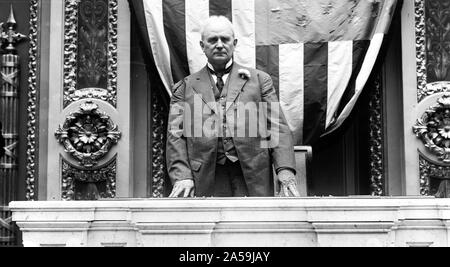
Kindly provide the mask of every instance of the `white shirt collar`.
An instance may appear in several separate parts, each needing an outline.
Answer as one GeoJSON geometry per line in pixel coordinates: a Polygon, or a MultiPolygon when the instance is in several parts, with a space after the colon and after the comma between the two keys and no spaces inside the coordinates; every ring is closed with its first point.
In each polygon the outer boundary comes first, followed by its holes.
{"type": "MultiPolygon", "coordinates": [[[[225,69],[229,68],[233,63],[233,59],[231,58],[227,64],[226,63],[225,69]]],[[[214,71],[214,67],[208,62],[207,61],[207,66],[212,70],[214,71]]]]}

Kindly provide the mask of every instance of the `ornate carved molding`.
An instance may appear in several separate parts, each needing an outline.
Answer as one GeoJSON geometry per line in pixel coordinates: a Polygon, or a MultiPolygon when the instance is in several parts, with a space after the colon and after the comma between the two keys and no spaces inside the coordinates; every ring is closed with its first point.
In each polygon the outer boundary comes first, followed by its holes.
{"type": "Polygon", "coordinates": [[[437,100],[437,104],[427,109],[420,119],[418,119],[415,126],[413,126],[413,131],[417,137],[421,139],[427,149],[441,161],[446,164],[450,164],[450,93],[445,93],[442,97],[437,100]]]}
{"type": "Polygon", "coordinates": [[[79,2],[78,37],[78,57],[77,89],[92,87],[102,88],[106,90],[107,86],[107,79],[108,73],[107,64],[108,42],[108,0],[84,0],[79,2]]]}
{"type": "Polygon", "coordinates": [[[108,83],[107,88],[109,95],[109,102],[116,108],[117,102],[117,88],[118,66],[118,0],[109,0],[109,7],[108,30],[108,83]]]}
{"type": "Polygon", "coordinates": [[[121,133],[118,131],[118,127],[107,114],[99,111],[97,105],[91,101],[87,101],[81,105],[79,110],[67,116],[66,120],[63,125],[59,127],[55,134],[59,142],[64,145],[66,152],[70,153],[75,159],[79,160],[79,164],[85,168],[91,168],[97,164],[100,159],[104,158],[114,144],[116,144],[121,137],[121,133]]]}
{"type": "Polygon", "coordinates": [[[117,102],[118,33],[118,0],[93,0],[85,1],[81,4],[76,0],[65,0],[65,17],[64,74],[64,107],[66,107],[71,103],[88,97],[86,94],[78,92],[86,87],[97,87],[97,90],[102,90],[100,99],[108,102],[116,108],[117,102]]]}
{"type": "Polygon", "coordinates": [[[27,128],[27,142],[26,185],[26,200],[36,200],[36,191],[35,186],[37,177],[36,173],[38,164],[37,160],[38,146],[38,115],[37,111],[38,103],[38,73],[39,69],[38,50],[39,37],[38,30],[40,0],[30,0],[30,32],[29,37],[30,41],[29,56],[29,74],[28,81],[29,85],[28,90],[27,113],[28,113],[27,128]]]}
{"type": "Polygon", "coordinates": [[[419,162],[420,174],[420,194],[423,196],[428,196],[430,191],[429,172],[431,167],[431,163],[426,160],[425,159],[424,157],[420,156],[419,162]]]}
{"type": "Polygon", "coordinates": [[[417,82],[417,97],[419,103],[426,97],[432,92],[427,90],[427,78],[426,55],[426,39],[425,32],[426,28],[425,19],[425,0],[414,0],[415,14],[416,49],[416,58],[417,66],[416,64],[417,82]]]}
{"type": "Polygon", "coordinates": [[[450,80],[450,30],[448,26],[450,22],[450,1],[434,0],[426,0],[425,13],[426,28],[425,32],[426,40],[426,50],[427,81],[428,83],[440,81],[446,81],[450,80]]]}
{"type": "Polygon", "coordinates": [[[442,81],[438,82],[435,82],[426,84],[425,88],[422,93],[424,97],[433,95],[439,93],[446,92],[450,92],[450,82],[448,81],[442,81]]]}
{"type": "Polygon", "coordinates": [[[154,89],[151,94],[152,100],[152,117],[151,132],[152,136],[151,140],[152,142],[151,146],[152,152],[152,198],[160,198],[164,197],[165,181],[166,174],[165,155],[165,144],[167,127],[166,123],[167,119],[166,116],[167,112],[161,102],[157,94],[154,89]]]}
{"type": "Polygon", "coordinates": [[[63,159],[62,162],[62,200],[68,201],[69,200],[93,200],[115,198],[116,194],[116,172],[117,160],[115,156],[110,162],[99,168],[86,170],[87,169],[82,169],[72,165],[63,159]]]}
{"type": "Polygon", "coordinates": [[[383,152],[384,143],[383,142],[383,131],[382,98],[382,87],[379,74],[377,75],[372,84],[372,90],[369,103],[369,145],[370,157],[369,161],[370,167],[370,182],[371,194],[374,196],[382,196],[384,193],[384,175],[383,152]]]}
{"type": "Polygon", "coordinates": [[[420,194],[424,196],[434,196],[438,198],[450,198],[450,166],[446,166],[434,164],[427,160],[421,154],[419,159],[420,175],[420,194]]]}
{"type": "Polygon", "coordinates": [[[450,20],[450,2],[435,0],[414,0],[415,13],[417,78],[417,94],[419,103],[427,97],[439,93],[444,93],[444,96],[437,100],[437,104],[427,109],[413,127],[413,131],[422,141],[427,149],[441,164],[437,163],[427,155],[420,153],[419,163],[420,173],[420,195],[433,195],[437,197],[450,197],[450,116],[450,82],[447,82],[450,65],[450,44],[448,24],[450,20]]]}
{"type": "Polygon", "coordinates": [[[437,93],[448,92],[450,88],[450,82],[445,82],[448,80],[450,65],[450,47],[449,30],[446,28],[450,18],[450,4],[444,1],[432,0],[415,0],[416,34],[416,50],[418,91],[418,102],[420,102],[426,97],[437,93]]]}
{"type": "Polygon", "coordinates": [[[63,83],[64,90],[64,108],[73,101],[72,96],[76,90],[76,83],[78,67],[77,64],[78,22],[78,0],[65,0],[64,23],[64,85],[63,83]]]}

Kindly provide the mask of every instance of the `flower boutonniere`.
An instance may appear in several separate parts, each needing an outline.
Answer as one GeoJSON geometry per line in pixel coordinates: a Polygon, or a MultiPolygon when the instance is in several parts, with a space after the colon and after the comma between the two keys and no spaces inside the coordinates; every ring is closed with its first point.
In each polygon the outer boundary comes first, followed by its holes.
{"type": "Polygon", "coordinates": [[[251,76],[250,71],[249,71],[246,69],[239,69],[238,72],[239,76],[243,79],[247,79],[247,80],[251,78],[251,76]]]}

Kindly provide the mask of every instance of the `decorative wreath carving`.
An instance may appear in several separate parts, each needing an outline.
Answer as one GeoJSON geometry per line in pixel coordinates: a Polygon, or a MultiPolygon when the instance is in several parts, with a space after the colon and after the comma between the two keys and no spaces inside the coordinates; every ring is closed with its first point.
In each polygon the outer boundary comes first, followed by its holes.
{"type": "Polygon", "coordinates": [[[91,168],[110,151],[111,147],[116,144],[121,137],[121,134],[118,130],[118,126],[112,121],[108,115],[98,110],[98,106],[90,100],[80,106],[80,110],[69,115],[66,119],[63,125],[59,127],[55,134],[56,138],[65,147],[65,151],[77,159],[82,167],[91,168]]]}
{"type": "Polygon", "coordinates": [[[416,125],[412,128],[417,137],[421,139],[428,150],[433,154],[437,156],[439,160],[446,164],[450,164],[450,93],[445,93],[442,97],[437,100],[437,104],[427,109],[420,119],[418,119],[416,125]]]}

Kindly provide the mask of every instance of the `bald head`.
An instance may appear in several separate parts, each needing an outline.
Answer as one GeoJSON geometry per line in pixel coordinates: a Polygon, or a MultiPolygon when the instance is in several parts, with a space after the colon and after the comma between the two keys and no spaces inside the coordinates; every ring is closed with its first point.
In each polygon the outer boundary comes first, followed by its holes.
{"type": "Polygon", "coordinates": [[[210,16],[203,24],[201,30],[201,37],[204,41],[205,33],[212,29],[220,28],[230,30],[234,39],[235,36],[234,29],[233,25],[229,19],[227,17],[223,16],[210,16]]]}
{"type": "Polygon", "coordinates": [[[208,62],[212,64],[215,70],[218,71],[223,70],[227,64],[233,56],[234,51],[237,44],[237,39],[235,39],[235,35],[232,23],[224,16],[212,16],[205,22],[202,28],[201,32],[202,40],[200,41],[200,45],[204,53],[208,59],[208,62]]]}

